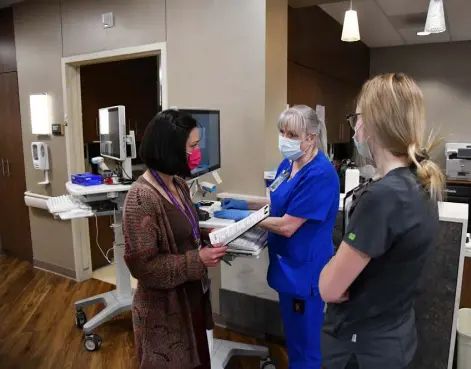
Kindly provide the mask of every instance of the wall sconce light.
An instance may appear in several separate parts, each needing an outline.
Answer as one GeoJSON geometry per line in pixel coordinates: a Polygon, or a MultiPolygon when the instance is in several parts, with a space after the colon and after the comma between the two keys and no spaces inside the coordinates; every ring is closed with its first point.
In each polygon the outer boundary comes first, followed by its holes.
{"type": "Polygon", "coordinates": [[[358,20],[358,16],[356,11],[352,9],[352,0],[350,2],[350,10],[347,10],[345,14],[342,33],[341,40],[347,42],[354,42],[360,40],[360,34],[358,20]]]}
{"type": "Polygon", "coordinates": [[[49,96],[46,94],[36,94],[34,95],[30,95],[30,108],[31,116],[32,134],[37,135],[51,135],[51,126],[49,106],[49,96]]]}

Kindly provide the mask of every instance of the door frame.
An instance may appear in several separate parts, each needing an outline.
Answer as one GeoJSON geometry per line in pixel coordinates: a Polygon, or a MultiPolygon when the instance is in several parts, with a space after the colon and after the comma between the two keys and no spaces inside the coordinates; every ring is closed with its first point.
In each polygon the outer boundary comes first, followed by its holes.
{"type": "MultiPolygon", "coordinates": [[[[166,109],[168,105],[167,70],[167,42],[163,42],[133,47],[129,47],[63,58],[61,59],[65,134],[68,178],[75,173],[85,172],[82,112],[80,73],[80,66],[94,64],[153,56],[160,56],[160,68],[159,72],[160,78],[162,109],[166,109]]],[[[92,269],[88,223],[88,219],[77,219],[71,221],[76,281],[83,281],[92,277],[92,269]]]]}

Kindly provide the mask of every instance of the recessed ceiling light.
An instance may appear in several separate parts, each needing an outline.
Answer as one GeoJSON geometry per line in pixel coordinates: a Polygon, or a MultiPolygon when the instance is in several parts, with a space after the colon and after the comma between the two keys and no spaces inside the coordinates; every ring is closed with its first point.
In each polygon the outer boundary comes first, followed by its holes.
{"type": "Polygon", "coordinates": [[[426,36],[430,35],[430,32],[422,31],[417,32],[417,35],[420,36],[426,36]]]}

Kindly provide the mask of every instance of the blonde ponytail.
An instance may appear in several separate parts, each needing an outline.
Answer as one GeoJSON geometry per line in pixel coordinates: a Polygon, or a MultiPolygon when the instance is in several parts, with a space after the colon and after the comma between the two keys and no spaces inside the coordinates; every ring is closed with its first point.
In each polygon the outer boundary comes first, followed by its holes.
{"type": "Polygon", "coordinates": [[[429,154],[438,144],[437,142],[429,144],[427,148],[421,150],[417,144],[411,144],[408,148],[408,157],[410,162],[416,167],[418,179],[430,195],[431,199],[435,201],[441,201],[443,198],[443,191],[445,184],[445,177],[442,171],[437,164],[430,159],[429,154]]]}
{"type": "Polygon", "coordinates": [[[438,201],[442,199],[445,180],[444,175],[438,166],[430,159],[429,155],[437,146],[440,141],[434,140],[431,133],[427,145],[423,146],[425,129],[425,108],[423,94],[416,82],[410,77],[401,73],[389,73],[374,77],[363,85],[358,101],[357,109],[360,113],[366,131],[383,147],[396,157],[408,158],[409,164],[416,167],[417,177],[429,194],[432,200],[438,201]]]}

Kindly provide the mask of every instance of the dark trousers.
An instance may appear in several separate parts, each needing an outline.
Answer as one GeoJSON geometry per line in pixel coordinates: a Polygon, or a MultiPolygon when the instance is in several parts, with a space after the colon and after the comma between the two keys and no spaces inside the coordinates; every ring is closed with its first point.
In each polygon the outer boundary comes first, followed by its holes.
{"type": "Polygon", "coordinates": [[[346,366],[345,369],[359,369],[359,366],[357,361],[356,356],[352,355],[352,356],[346,366]]]}
{"type": "Polygon", "coordinates": [[[417,334],[415,324],[415,316],[412,311],[410,314],[402,319],[398,319],[397,322],[372,330],[366,330],[362,331],[358,328],[358,333],[353,333],[335,334],[330,326],[328,321],[324,321],[322,337],[322,345],[323,365],[325,369],[405,369],[412,360],[416,350],[417,344],[417,334]]]}
{"type": "MultiPolygon", "coordinates": [[[[360,369],[358,362],[356,358],[353,354],[346,366],[345,369],[360,369]]],[[[412,364],[408,364],[410,365],[403,369],[412,369],[412,364]]]]}

